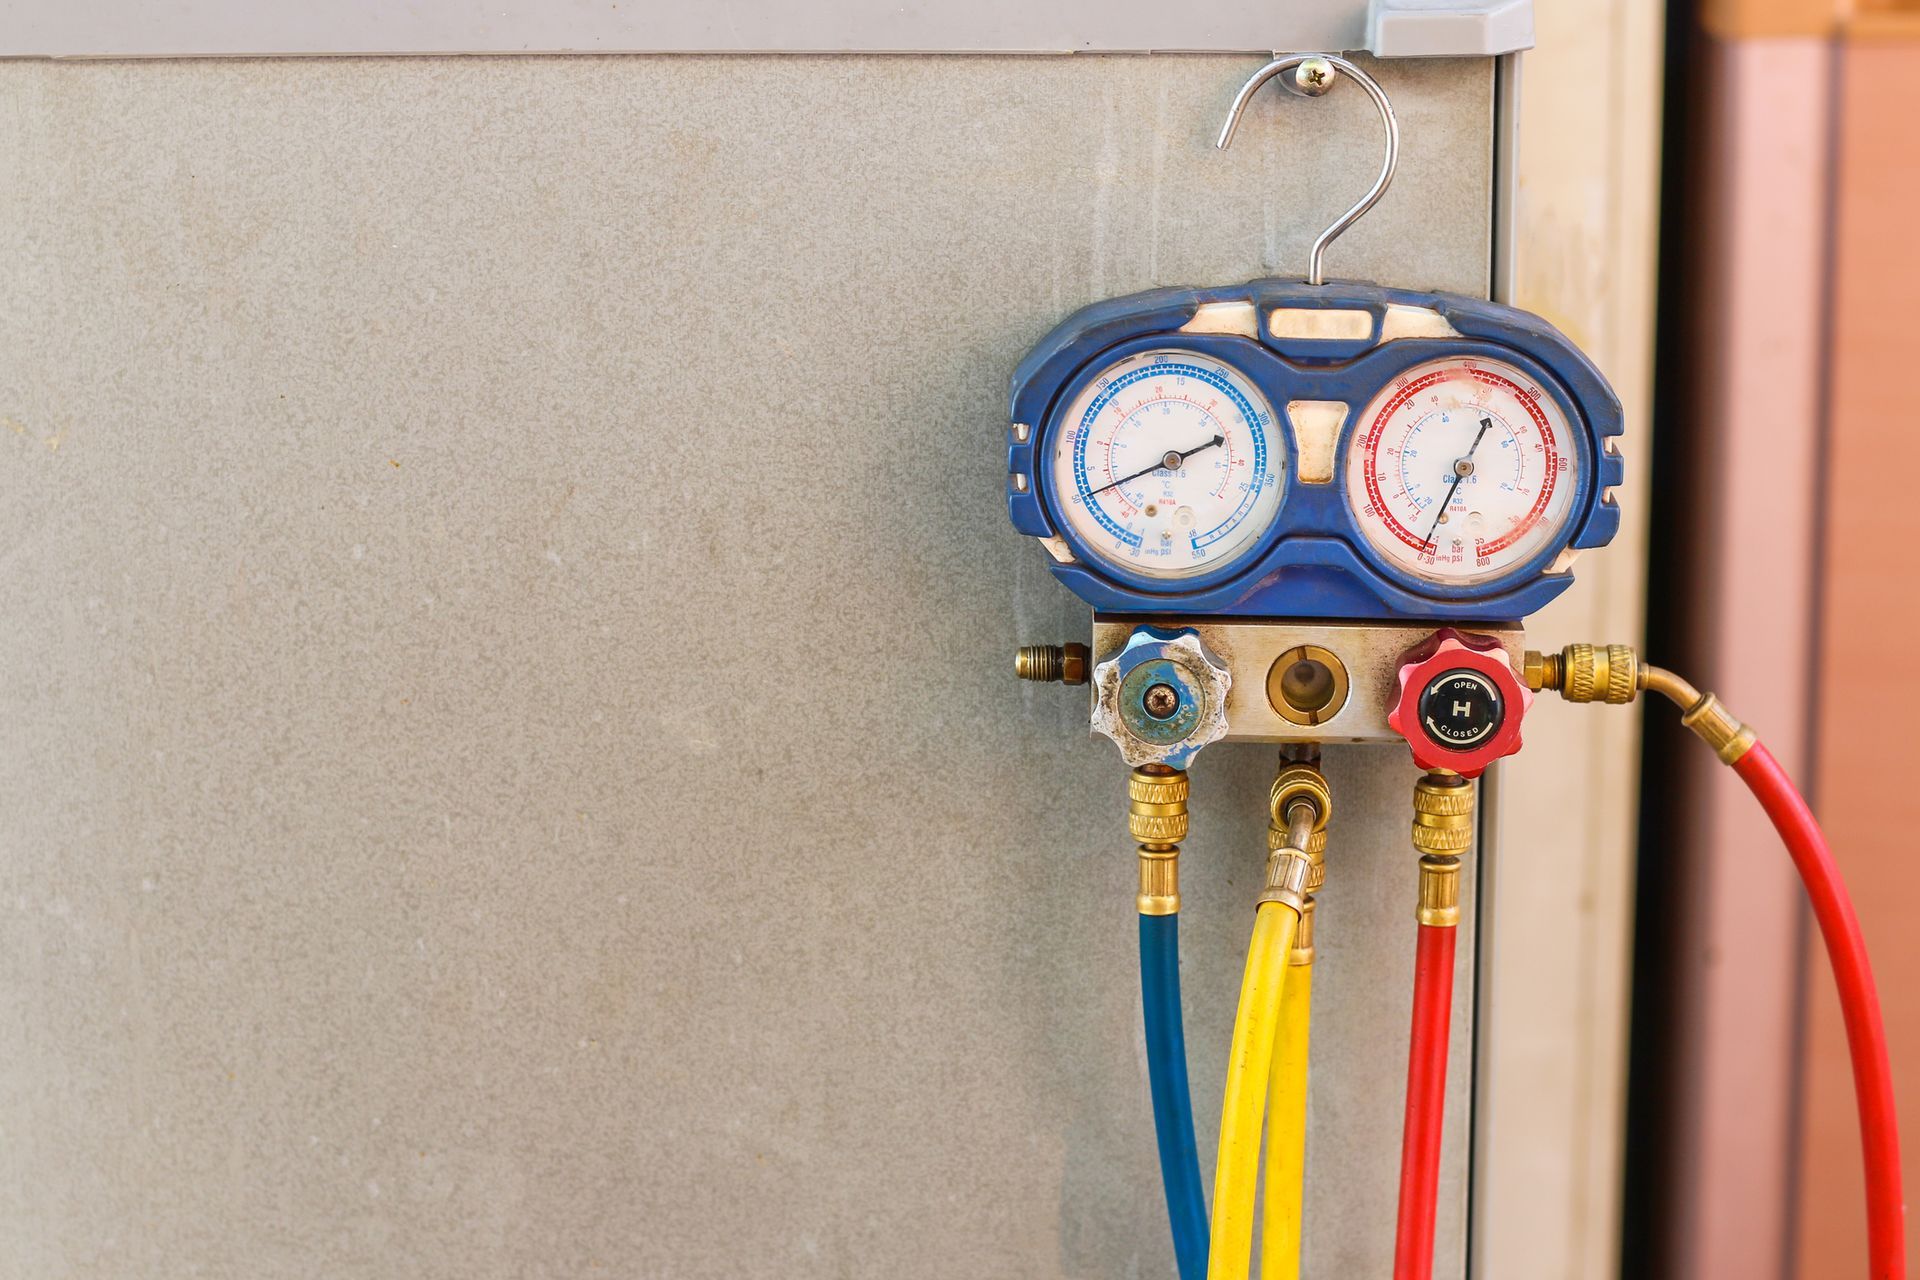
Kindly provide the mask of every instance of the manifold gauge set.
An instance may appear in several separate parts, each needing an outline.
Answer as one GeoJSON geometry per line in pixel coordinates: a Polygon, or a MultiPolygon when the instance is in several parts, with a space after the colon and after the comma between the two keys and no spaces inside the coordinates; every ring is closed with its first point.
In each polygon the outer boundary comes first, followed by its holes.
{"type": "Polygon", "coordinates": [[[1398,124],[1381,86],[1344,58],[1290,54],[1269,64],[1242,88],[1219,142],[1226,147],[1251,94],[1275,75],[1308,97],[1344,78],[1366,89],[1386,126],[1386,160],[1371,190],[1315,242],[1306,279],[1158,290],[1092,304],[1064,320],[1023,359],[1012,378],[1006,498],[1013,526],[1042,545],[1057,579],[1094,609],[1092,644],[1028,646],[1016,660],[1023,677],[1093,685],[1091,728],[1116,742],[1129,773],[1129,828],[1138,843],[1141,966],[1148,1066],[1170,1223],[1182,1280],[1246,1280],[1257,1188],[1264,1181],[1263,1278],[1300,1276],[1308,1012],[1317,896],[1326,884],[1332,791],[1317,764],[1323,742],[1403,742],[1424,774],[1413,787],[1419,926],[1395,1280],[1425,1280],[1431,1272],[1461,864],[1473,844],[1474,777],[1516,749],[1533,692],[1565,677],[1521,648],[1521,620],[1570,586],[1575,555],[1610,541],[1618,526],[1620,404],[1590,360],[1540,317],[1480,299],[1323,277],[1324,248],[1384,193],[1397,162],[1398,124]],[[1188,765],[1221,738],[1282,745],[1268,806],[1267,862],[1229,1061],[1210,1214],[1195,1154],[1178,996],[1178,848],[1187,831],[1188,765]]]}
{"type": "MultiPolygon", "coordinates": [[[[1500,649],[1519,663],[1519,622],[1570,586],[1576,554],[1610,541],[1618,526],[1620,403],[1590,359],[1539,316],[1481,299],[1320,278],[1320,252],[1384,192],[1397,156],[1397,124],[1379,96],[1389,127],[1388,162],[1373,190],[1318,241],[1307,280],[1267,279],[1229,287],[1163,289],[1096,303],[1067,318],[1022,360],[1012,380],[1006,501],[1014,528],[1043,545],[1056,578],[1094,608],[1095,728],[1115,738],[1127,762],[1184,765],[1201,746],[1220,738],[1277,742],[1384,741],[1406,736],[1393,723],[1403,657],[1446,627],[1472,630],[1441,639],[1477,653],[1500,649]],[[1132,674],[1145,661],[1167,679],[1132,674]]],[[[1437,719],[1408,740],[1426,767],[1467,766],[1517,748],[1521,692],[1510,672],[1463,710],[1464,724],[1437,719]]],[[[1027,674],[1089,665],[1076,649],[1062,665],[1029,655],[1027,674]]],[[[1230,139],[1247,90],[1222,136],[1230,139]]]]}
{"type": "Polygon", "coordinates": [[[1061,323],[1020,362],[1012,382],[1006,499],[1014,528],[1040,542],[1058,580],[1093,608],[1092,643],[1024,647],[1015,664],[1024,678],[1093,685],[1091,728],[1116,742],[1128,773],[1128,828],[1138,847],[1140,967],[1147,1071],[1174,1252],[1182,1280],[1247,1280],[1258,1212],[1262,1280],[1300,1280],[1302,1259],[1310,1003],[1315,956],[1354,942],[1315,934],[1316,904],[1339,865],[1334,793],[1318,762],[1324,742],[1382,742],[1410,751],[1415,774],[1408,839],[1418,857],[1411,1009],[1393,1280],[1431,1280],[1463,870],[1475,844],[1475,778],[1521,746],[1521,723],[1540,690],[1576,703],[1626,704],[1653,690],[1752,788],[1795,853],[1841,990],[1862,1118],[1874,1277],[1904,1276],[1904,1205],[1886,1040],[1858,927],[1825,840],[1778,763],[1719,701],[1620,645],[1571,645],[1552,655],[1522,648],[1522,621],[1570,586],[1576,554],[1608,543],[1619,527],[1621,405],[1591,361],[1542,318],[1482,299],[1324,278],[1324,249],[1383,195],[1395,171],[1399,128],[1386,92],[1359,67],[1337,56],[1278,56],[1243,85],[1218,141],[1224,149],[1252,95],[1269,80],[1310,98],[1345,80],[1366,90],[1386,127],[1385,161],[1370,191],[1315,240],[1304,279],[1150,291],[1088,306],[1061,323]],[[1196,1152],[1180,1004],[1178,856],[1188,829],[1189,763],[1220,739],[1280,744],[1267,809],[1266,859],[1229,1054],[1210,1207],[1196,1152]]]}

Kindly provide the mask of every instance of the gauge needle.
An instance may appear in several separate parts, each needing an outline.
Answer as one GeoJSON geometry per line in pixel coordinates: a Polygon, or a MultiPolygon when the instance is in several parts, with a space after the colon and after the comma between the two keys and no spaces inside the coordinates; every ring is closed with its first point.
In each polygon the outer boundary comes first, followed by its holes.
{"type": "Polygon", "coordinates": [[[1184,452],[1170,451],[1153,465],[1114,481],[1087,494],[1089,498],[1159,470],[1176,468],[1192,456],[1207,449],[1219,446],[1225,443],[1223,436],[1215,435],[1210,440],[1184,452]]]}
{"type": "Polygon", "coordinates": [[[1426,544],[1433,544],[1438,525],[1444,519],[1446,508],[1463,480],[1472,473],[1472,458],[1480,442],[1491,428],[1491,418],[1481,417],[1480,429],[1470,447],[1468,453],[1453,464],[1454,479],[1439,506],[1439,510],[1425,540],[1426,544]]]}

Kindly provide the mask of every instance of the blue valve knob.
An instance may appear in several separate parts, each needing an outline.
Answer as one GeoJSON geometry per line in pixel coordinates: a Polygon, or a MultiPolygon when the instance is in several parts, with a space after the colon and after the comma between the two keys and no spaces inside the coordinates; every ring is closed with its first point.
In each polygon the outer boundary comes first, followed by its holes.
{"type": "Polygon", "coordinates": [[[1230,672],[1191,629],[1174,630],[1145,626],[1135,629],[1118,653],[1094,667],[1095,700],[1092,729],[1113,739],[1129,766],[1157,763],[1184,770],[1200,749],[1227,733],[1226,702],[1231,683],[1230,672]]]}

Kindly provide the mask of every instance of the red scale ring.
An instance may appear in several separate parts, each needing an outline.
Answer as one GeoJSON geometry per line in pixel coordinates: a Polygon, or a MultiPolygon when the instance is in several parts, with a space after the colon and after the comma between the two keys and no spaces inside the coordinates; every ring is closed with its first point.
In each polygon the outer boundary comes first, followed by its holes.
{"type": "Polygon", "coordinates": [[[1366,408],[1348,457],[1346,482],[1350,501],[1368,543],[1399,569],[1426,580],[1463,586],[1502,576],[1533,558],[1564,530],[1571,513],[1577,455],[1571,450],[1572,430],[1557,400],[1522,370],[1495,360],[1448,357],[1414,367],[1383,389],[1366,408]]]}

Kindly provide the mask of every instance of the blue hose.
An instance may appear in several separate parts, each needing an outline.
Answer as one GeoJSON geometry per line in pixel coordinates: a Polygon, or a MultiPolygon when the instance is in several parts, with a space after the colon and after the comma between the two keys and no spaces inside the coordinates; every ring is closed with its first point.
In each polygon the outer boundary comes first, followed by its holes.
{"type": "Polygon", "coordinates": [[[1178,915],[1140,915],[1139,920],[1140,964],[1149,1080],[1163,1182],[1180,1280],[1205,1280],[1208,1266],[1209,1227],[1193,1125],[1183,1026],[1178,961],[1178,915]]]}

